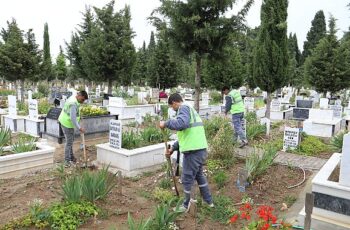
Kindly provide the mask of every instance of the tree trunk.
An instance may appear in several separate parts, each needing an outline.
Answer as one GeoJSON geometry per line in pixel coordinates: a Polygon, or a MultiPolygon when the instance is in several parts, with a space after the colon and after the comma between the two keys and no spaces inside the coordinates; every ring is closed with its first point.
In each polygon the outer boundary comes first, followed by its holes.
{"type": "Polygon", "coordinates": [[[195,96],[194,107],[199,114],[199,104],[200,94],[201,76],[201,57],[198,55],[196,55],[196,65],[195,82],[195,96]]]}
{"type": "Polygon", "coordinates": [[[25,84],[24,79],[22,79],[20,80],[21,88],[21,99],[20,97],[21,102],[24,102],[24,92],[25,84]]]}
{"type": "Polygon", "coordinates": [[[269,92],[267,92],[266,105],[266,110],[265,117],[269,119],[270,119],[270,113],[271,97],[271,93],[269,92]]]}
{"type": "Polygon", "coordinates": [[[108,94],[112,94],[112,85],[113,81],[112,78],[109,78],[108,81],[108,94]]]}

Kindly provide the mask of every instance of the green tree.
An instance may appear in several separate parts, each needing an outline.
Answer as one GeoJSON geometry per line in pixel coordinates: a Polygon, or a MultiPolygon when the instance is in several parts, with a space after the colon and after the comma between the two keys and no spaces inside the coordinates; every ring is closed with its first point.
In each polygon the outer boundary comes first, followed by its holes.
{"type": "Polygon", "coordinates": [[[254,80],[259,88],[267,92],[267,102],[266,117],[270,118],[270,109],[271,93],[284,85],[287,81],[288,65],[288,55],[287,32],[287,16],[288,0],[266,0],[262,2],[261,11],[261,24],[254,56],[254,80]]]}
{"type": "Polygon", "coordinates": [[[308,33],[307,34],[307,39],[304,43],[302,56],[304,61],[310,54],[311,54],[313,49],[316,47],[320,40],[326,36],[326,23],[324,14],[325,13],[321,10],[316,13],[314,18],[311,23],[311,27],[308,33]]]}
{"type": "Polygon", "coordinates": [[[328,91],[332,94],[342,89],[349,87],[350,78],[349,71],[349,43],[345,43],[341,45],[337,38],[336,33],[337,32],[336,25],[336,20],[332,15],[329,20],[329,30],[325,37],[321,40],[307,60],[305,62],[306,73],[310,84],[315,87],[318,92],[322,92],[325,95],[328,91]]]}
{"type": "Polygon", "coordinates": [[[301,72],[302,69],[301,64],[302,58],[301,53],[298,47],[298,43],[297,38],[295,32],[294,34],[290,33],[288,39],[288,54],[289,58],[288,79],[288,83],[293,86],[299,88],[305,84],[304,76],[301,72]]]}
{"type": "Polygon", "coordinates": [[[155,52],[156,48],[156,44],[154,32],[152,31],[150,36],[150,40],[147,49],[147,82],[151,84],[152,84],[157,80],[153,80],[157,78],[157,61],[155,52]]]}
{"type": "Polygon", "coordinates": [[[234,0],[223,0],[219,1],[215,0],[189,0],[185,2],[181,1],[165,0],[161,0],[162,4],[156,11],[164,17],[164,21],[158,18],[153,18],[153,22],[157,24],[166,22],[170,38],[177,49],[187,56],[194,55],[196,65],[195,82],[195,109],[199,111],[199,100],[201,84],[202,61],[207,55],[212,56],[220,57],[220,53],[230,39],[232,33],[240,31],[243,27],[243,21],[245,16],[253,1],[249,0],[241,11],[237,14],[229,18],[225,16],[226,11],[233,8],[234,0]]]}
{"type": "Polygon", "coordinates": [[[148,58],[146,50],[146,46],[145,42],[143,42],[143,46],[137,51],[136,56],[136,60],[135,65],[133,71],[133,81],[137,82],[137,84],[141,85],[145,85],[146,80],[147,76],[147,66],[148,58]]]}
{"type": "Polygon", "coordinates": [[[67,77],[67,69],[65,56],[63,52],[62,48],[60,45],[60,50],[59,54],[56,59],[55,74],[57,79],[61,81],[64,81],[67,77]]]}
{"type": "Polygon", "coordinates": [[[131,40],[133,36],[133,32],[130,27],[130,22],[131,18],[130,14],[130,10],[127,6],[122,10],[118,12],[114,12],[114,1],[112,1],[101,9],[94,7],[96,18],[94,25],[92,26],[91,33],[81,45],[82,62],[90,80],[95,80],[108,82],[108,93],[112,93],[112,89],[113,81],[118,81],[122,83],[129,81],[132,73],[133,66],[135,59],[135,49],[131,40]]]}
{"type": "Polygon", "coordinates": [[[41,79],[46,79],[47,81],[51,81],[55,78],[53,69],[52,64],[50,49],[50,41],[49,34],[48,25],[49,24],[45,23],[44,28],[44,33],[43,40],[44,38],[43,53],[43,62],[41,67],[42,69],[41,71],[42,75],[41,79]]]}
{"type": "Polygon", "coordinates": [[[35,79],[39,72],[39,64],[41,60],[41,53],[35,40],[35,36],[31,29],[24,35],[22,31],[19,28],[15,20],[13,18],[12,21],[7,23],[7,29],[2,28],[1,35],[4,43],[0,47],[0,75],[4,76],[6,80],[15,82],[20,80],[21,88],[21,93],[22,97],[18,99],[22,101],[24,100],[24,83],[26,79],[35,79]]]}
{"type": "Polygon", "coordinates": [[[222,53],[223,57],[222,59],[216,59],[210,58],[204,61],[203,75],[203,79],[206,86],[210,88],[215,88],[213,89],[221,90],[223,86],[230,86],[233,88],[238,88],[243,85],[243,80],[245,73],[245,69],[242,63],[240,52],[238,48],[233,46],[225,48],[224,52],[222,53]]]}

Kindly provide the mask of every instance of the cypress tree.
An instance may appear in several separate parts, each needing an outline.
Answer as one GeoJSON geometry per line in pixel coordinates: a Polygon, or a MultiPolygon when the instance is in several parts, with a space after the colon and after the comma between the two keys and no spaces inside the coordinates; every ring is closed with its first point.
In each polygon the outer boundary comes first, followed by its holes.
{"type": "Polygon", "coordinates": [[[312,52],[312,51],[317,45],[320,40],[326,36],[326,23],[324,14],[325,13],[321,10],[316,13],[314,18],[311,23],[311,27],[308,33],[307,34],[307,39],[304,43],[302,56],[304,61],[312,52]]]}
{"type": "Polygon", "coordinates": [[[264,0],[261,7],[261,23],[255,50],[253,69],[254,73],[253,77],[255,82],[259,88],[267,92],[267,102],[266,117],[270,118],[270,109],[271,93],[275,91],[286,83],[288,70],[288,54],[287,31],[287,16],[288,0],[264,0]]]}
{"type": "Polygon", "coordinates": [[[44,28],[44,32],[43,39],[44,37],[43,54],[42,73],[42,79],[47,79],[45,80],[50,81],[54,80],[54,75],[53,71],[52,64],[50,49],[50,42],[48,25],[49,24],[45,23],[44,28]]]}

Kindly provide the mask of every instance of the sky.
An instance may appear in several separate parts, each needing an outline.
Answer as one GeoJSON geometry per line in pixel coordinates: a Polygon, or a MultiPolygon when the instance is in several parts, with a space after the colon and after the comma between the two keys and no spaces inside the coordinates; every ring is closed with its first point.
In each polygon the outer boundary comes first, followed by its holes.
{"type": "MultiPolygon", "coordinates": [[[[36,36],[37,42],[42,48],[44,23],[47,22],[49,27],[50,43],[52,57],[56,57],[59,51],[59,45],[65,47],[65,41],[69,42],[72,33],[82,21],[82,13],[87,5],[99,7],[100,8],[106,5],[111,0],[10,0],[1,0],[0,15],[0,28],[6,27],[6,21],[10,21],[14,17],[20,28],[25,31],[32,27],[36,36]]],[[[338,37],[342,36],[344,31],[347,31],[350,26],[350,9],[346,7],[350,0],[289,0],[288,17],[288,32],[296,33],[298,40],[299,48],[302,49],[307,33],[311,26],[311,22],[318,10],[324,10],[327,22],[331,13],[337,20],[338,37]]],[[[124,8],[125,4],[130,5],[132,18],[131,25],[136,35],[133,40],[134,43],[137,48],[141,47],[144,41],[148,43],[151,31],[155,29],[151,26],[147,20],[153,10],[160,5],[159,0],[116,0],[116,9],[124,8]]],[[[251,28],[260,25],[260,9],[262,0],[255,0],[254,4],[250,10],[247,19],[247,23],[251,28]]],[[[243,4],[245,0],[237,0],[236,8],[240,8],[243,4]]]]}

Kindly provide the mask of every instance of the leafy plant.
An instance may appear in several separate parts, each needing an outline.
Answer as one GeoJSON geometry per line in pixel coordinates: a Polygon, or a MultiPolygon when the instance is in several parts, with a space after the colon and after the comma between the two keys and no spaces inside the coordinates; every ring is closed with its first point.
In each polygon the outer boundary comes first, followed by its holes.
{"type": "Polygon", "coordinates": [[[29,108],[27,103],[19,101],[18,103],[17,101],[17,106],[18,110],[21,114],[26,115],[29,113],[29,108]]]}
{"type": "Polygon", "coordinates": [[[218,116],[214,116],[213,118],[206,120],[204,120],[204,126],[207,139],[210,141],[216,134],[220,129],[222,126],[226,126],[231,125],[230,120],[229,118],[218,116]]]}
{"type": "Polygon", "coordinates": [[[329,150],[329,147],[325,144],[318,138],[313,136],[306,136],[301,142],[299,148],[295,151],[292,152],[301,153],[308,156],[313,156],[323,152],[325,152],[329,150]]]}
{"type": "Polygon", "coordinates": [[[161,179],[159,183],[159,187],[163,189],[167,189],[171,188],[172,184],[172,181],[168,178],[165,178],[161,179]]]}
{"type": "Polygon", "coordinates": [[[82,185],[80,177],[80,175],[73,175],[67,178],[66,178],[62,185],[62,193],[63,199],[67,202],[80,202],[82,198],[82,185]]]}
{"type": "Polygon", "coordinates": [[[41,83],[38,85],[38,92],[47,97],[49,94],[49,88],[47,84],[41,83]]]}
{"type": "Polygon", "coordinates": [[[257,109],[262,108],[265,106],[264,100],[262,99],[255,99],[254,103],[254,107],[257,109]]]}
{"type": "Polygon", "coordinates": [[[216,174],[215,173],[213,178],[219,189],[224,187],[225,185],[228,180],[228,176],[224,171],[220,170],[220,172],[219,170],[216,174]]]}
{"type": "Polygon", "coordinates": [[[237,211],[234,207],[233,203],[231,198],[223,195],[218,195],[220,196],[213,196],[213,200],[215,205],[214,209],[203,205],[201,210],[206,216],[210,216],[212,220],[217,221],[221,223],[226,224],[229,217],[236,213],[237,211]]]}
{"type": "Polygon", "coordinates": [[[210,159],[209,158],[206,162],[207,170],[209,175],[212,175],[213,174],[218,170],[222,168],[222,164],[220,160],[210,159]]]}
{"type": "Polygon", "coordinates": [[[127,220],[128,224],[129,230],[146,230],[150,228],[151,220],[149,217],[145,222],[142,218],[137,224],[132,217],[128,211],[128,222],[127,220]]]}
{"type": "Polygon", "coordinates": [[[52,107],[52,105],[47,101],[49,100],[43,99],[45,100],[40,100],[38,104],[38,113],[41,114],[47,114],[52,107]]]}
{"type": "Polygon", "coordinates": [[[114,187],[115,185],[114,180],[114,176],[108,172],[108,166],[103,168],[97,172],[92,172],[85,170],[82,175],[81,178],[81,182],[82,194],[85,199],[91,202],[94,202],[99,199],[104,199],[108,194],[114,187]]]}
{"type": "Polygon", "coordinates": [[[128,149],[132,149],[137,148],[141,146],[142,141],[141,137],[135,132],[133,131],[129,131],[127,132],[123,132],[122,135],[122,148],[128,149]]]}
{"type": "Polygon", "coordinates": [[[32,95],[32,99],[40,99],[45,97],[45,95],[39,92],[34,93],[32,95]]]}
{"type": "Polygon", "coordinates": [[[210,97],[212,100],[211,99],[210,104],[214,105],[219,104],[222,102],[223,98],[222,94],[216,91],[211,91],[210,93],[210,97]]]}
{"type": "MultiPolygon", "coordinates": [[[[168,229],[169,224],[173,223],[175,222],[177,217],[182,214],[181,212],[171,211],[171,205],[177,200],[173,199],[169,199],[168,202],[158,205],[155,212],[155,217],[152,225],[152,229],[156,229],[163,230],[168,229]]],[[[176,208],[177,210],[182,202],[181,200],[180,200],[177,203],[176,208]]]]}
{"type": "Polygon", "coordinates": [[[80,112],[82,116],[99,116],[108,114],[108,111],[105,109],[100,108],[92,106],[88,106],[90,105],[81,107],[80,112]]]}
{"type": "Polygon", "coordinates": [[[9,142],[11,138],[11,132],[10,128],[6,128],[5,126],[5,128],[1,127],[0,130],[0,155],[1,155],[3,151],[3,147],[7,145],[9,142]]]}
{"type": "Polygon", "coordinates": [[[35,150],[36,148],[36,142],[35,144],[36,139],[34,138],[30,139],[32,140],[27,141],[24,139],[20,138],[17,142],[12,145],[12,152],[17,153],[29,152],[35,150]]]}
{"type": "Polygon", "coordinates": [[[169,140],[170,138],[171,133],[170,130],[167,129],[161,130],[159,128],[153,127],[146,127],[140,134],[143,141],[144,141],[151,144],[158,143],[160,143],[164,141],[164,139],[169,140]]]}
{"type": "Polygon", "coordinates": [[[277,149],[272,146],[267,146],[264,150],[264,151],[261,157],[255,152],[248,156],[246,159],[245,169],[247,170],[248,174],[248,181],[252,182],[255,178],[262,174],[266,172],[266,171],[272,164],[275,157],[277,153],[277,149]]]}
{"type": "Polygon", "coordinates": [[[332,149],[338,152],[342,152],[343,143],[343,139],[344,135],[348,132],[341,132],[336,135],[332,137],[330,143],[332,147],[332,149]]]}
{"type": "Polygon", "coordinates": [[[247,123],[246,131],[247,137],[248,140],[252,140],[257,139],[265,135],[266,133],[266,126],[261,124],[258,122],[250,122],[252,123],[247,123]]]}
{"type": "Polygon", "coordinates": [[[15,90],[1,89],[0,90],[0,96],[2,96],[15,95],[16,91],[15,90]]]}
{"type": "Polygon", "coordinates": [[[162,188],[156,187],[153,192],[153,194],[152,194],[154,199],[162,203],[166,203],[167,202],[173,198],[173,193],[168,190],[162,188]]]}
{"type": "Polygon", "coordinates": [[[124,101],[126,101],[126,104],[130,106],[131,105],[138,105],[138,100],[137,96],[132,97],[128,98],[124,101]]]}
{"type": "Polygon", "coordinates": [[[49,220],[51,229],[60,229],[75,230],[79,226],[84,223],[87,219],[98,214],[98,210],[96,206],[89,202],[81,202],[79,203],[69,203],[57,204],[53,205],[50,209],[50,216],[49,220]]]}

